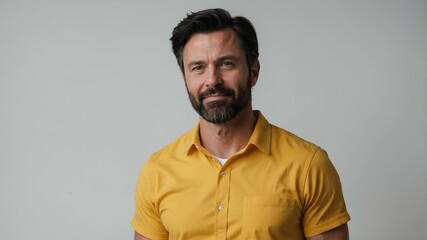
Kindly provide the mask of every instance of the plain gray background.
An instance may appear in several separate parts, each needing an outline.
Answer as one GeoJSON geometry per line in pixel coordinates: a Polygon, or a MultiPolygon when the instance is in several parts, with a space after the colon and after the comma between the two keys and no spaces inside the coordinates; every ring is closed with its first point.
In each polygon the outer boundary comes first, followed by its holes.
{"type": "Polygon", "coordinates": [[[0,238],[9,240],[28,239],[52,240],[57,239],[132,239],[133,231],[129,224],[133,214],[133,195],[138,172],[148,156],[195,125],[197,118],[188,101],[183,81],[170,48],[169,37],[174,26],[189,12],[214,7],[224,7],[234,15],[243,15],[251,19],[258,32],[260,45],[261,75],[253,94],[255,109],[261,109],[270,122],[287,129],[325,148],[340,174],[349,211],[352,217],[349,224],[352,239],[425,239],[427,232],[427,2],[414,0],[310,1],[130,1],[10,1],[0,0],[0,238]]]}

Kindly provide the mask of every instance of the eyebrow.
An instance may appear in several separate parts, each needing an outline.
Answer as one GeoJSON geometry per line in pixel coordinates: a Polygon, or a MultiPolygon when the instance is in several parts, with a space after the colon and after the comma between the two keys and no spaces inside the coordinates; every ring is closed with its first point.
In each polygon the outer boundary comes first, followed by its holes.
{"type": "Polygon", "coordinates": [[[198,60],[194,61],[189,62],[186,66],[188,67],[186,68],[190,68],[192,66],[196,65],[200,65],[204,63],[204,61],[198,60]]]}
{"type": "MultiPolygon", "coordinates": [[[[238,57],[237,57],[233,55],[225,55],[223,56],[222,56],[215,60],[216,63],[219,62],[226,60],[230,60],[237,61],[238,57]]],[[[200,60],[197,60],[189,62],[186,66],[188,67],[186,68],[190,68],[192,66],[197,65],[201,65],[205,63],[204,61],[200,60]]]]}
{"type": "Polygon", "coordinates": [[[226,60],[232,60],[237,61],[238,58],[236,56],[232,55],[224,55],[226,56],[222,56],[215,60],[215,62],[218,62],[226,60]]]}

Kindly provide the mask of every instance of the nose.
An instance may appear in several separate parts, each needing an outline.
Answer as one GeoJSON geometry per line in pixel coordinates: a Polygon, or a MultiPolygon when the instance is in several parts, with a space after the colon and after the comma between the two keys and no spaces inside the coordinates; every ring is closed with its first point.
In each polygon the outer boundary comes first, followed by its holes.
{"type": "Polygon", "coordinates": [[[223,84],[223,81],[219,70],[214,67],[210,67],[207,72],[206,80],[205,83],[206,87],[215,87],[215,86],[223,84]]]}

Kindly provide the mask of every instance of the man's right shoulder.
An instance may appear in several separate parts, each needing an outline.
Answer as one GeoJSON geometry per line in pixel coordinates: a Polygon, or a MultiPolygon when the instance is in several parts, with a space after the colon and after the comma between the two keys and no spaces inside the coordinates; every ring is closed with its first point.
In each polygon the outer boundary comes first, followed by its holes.
{"type": "Polygon", "coordinates": [[[151,163],[168,163],[172,160],[180,159],[186,156],[188,152],[192,148],[194,144],[195,134],[196,129],[191,129],[163,147],[157,151],[152,154],[147,161],[151,163]]]}

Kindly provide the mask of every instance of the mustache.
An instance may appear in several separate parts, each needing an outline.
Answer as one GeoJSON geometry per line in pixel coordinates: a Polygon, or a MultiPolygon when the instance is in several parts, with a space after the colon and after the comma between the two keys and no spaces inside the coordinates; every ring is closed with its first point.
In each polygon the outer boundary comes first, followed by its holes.
{"type": "Polygon", "coordinates": [[[219,95],[234,96],[235,93],[233,89],[223,87],[219,85],[214,88],[210,88],[203,92],[199,94],[198,99],[199,97],[199,101],[203,100],[203,99],[212,95],[219,94],[219,95]]]}

